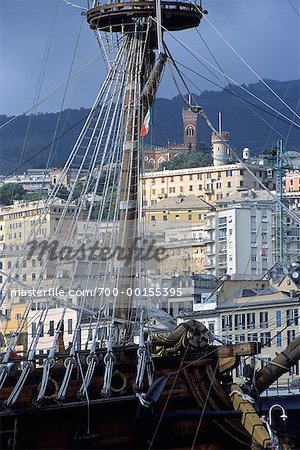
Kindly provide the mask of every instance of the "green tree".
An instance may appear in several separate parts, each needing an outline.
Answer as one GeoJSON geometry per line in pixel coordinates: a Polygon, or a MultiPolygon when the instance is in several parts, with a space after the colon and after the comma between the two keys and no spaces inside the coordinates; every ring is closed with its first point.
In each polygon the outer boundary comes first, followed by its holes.
{"type": "Polygon", "coordinates": [[[211,149],[201,144],[196,150],[184,151],[180,152],[179,154],[162,164],[160,170],[162,168],[168,170],[172,170],[189,168],[200,167],[206,167],[212,165],[213,162],[212,157],[212,153],[211,149]]]}
{"type": "Polygon", "coordinates": [[[72,200],[77,200],[80,196],[82,192],[84,186],[82,182],[77,182],[75,186],[74,191],[72,196],[72,200]]]}
{"type": "Polygon", "coordinates": [[[6,206],[12,204],[16,200],[22,200],[25,196],[26,192],[23,187],[21,183],[8,183],[3,185],[0,189],[0,205],[2,205],[6,206]]]}
{"type": "Polygon", "coordinates": [[[56,195],[59,198],[64,200],[68,200],[67,199],[69,195],[69,190],[64,186],[60,186],[58,191],[56,195]]]}
{"type": "Polygon", "coordinates": [[[47,195],[46,193],[34,192],[29,192],[25,194],[24,199],[27,202],[39,201],[47,197],[47,195]]]}

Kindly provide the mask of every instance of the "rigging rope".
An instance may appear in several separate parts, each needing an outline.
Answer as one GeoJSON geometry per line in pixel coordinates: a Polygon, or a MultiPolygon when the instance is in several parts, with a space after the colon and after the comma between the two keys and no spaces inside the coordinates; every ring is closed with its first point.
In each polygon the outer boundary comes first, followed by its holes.
{"type": "MultiPolygon", "coordinates": [[[[231,82],[232,82],[241,89],[254,98],[284,118],[290,123],[293,123],[296,127],[300,129],[300,124],[297,123],[292,120],[287,116],[281,113],[270,105],[258,97],[242,85],[240,85],[233,79],[228,75],[226,75],[231,82]]],[[[162,28],[170,35],[196,59],[199,61],[199,58],[204,61],[218,72],[222,73],[224,76],[224,73],[217,67],[212,64],[203,57],[200,55],[190,47],[184,43],[171,32],[165,28],[162,24],[162,28]]],[[[155,18],[152,19],[155,21],[155,18]]]]}

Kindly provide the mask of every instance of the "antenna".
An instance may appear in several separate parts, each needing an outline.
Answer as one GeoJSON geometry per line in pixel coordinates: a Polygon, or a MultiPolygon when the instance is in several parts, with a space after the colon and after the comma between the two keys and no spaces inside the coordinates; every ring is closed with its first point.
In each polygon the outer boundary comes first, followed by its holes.
{"type": "Polygon", "coordinates": [[[220,111],[218,114],[218,128],[219,134],[221,137],[222,131],[222,114],[220,111]]]}

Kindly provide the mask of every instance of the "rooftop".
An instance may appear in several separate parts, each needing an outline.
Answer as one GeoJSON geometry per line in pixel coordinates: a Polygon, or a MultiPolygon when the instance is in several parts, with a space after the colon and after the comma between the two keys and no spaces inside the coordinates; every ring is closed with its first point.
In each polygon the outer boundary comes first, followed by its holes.
{"type": "Polygon", "coordinates": [[[182,194],[178,196],[171,196],[162,200],[156,204],[149,207],[147,209],[152,211],[169,210],[195,209],[213,209],[213,206],[198,197],[194,195],[183,196],[182,194]]]}

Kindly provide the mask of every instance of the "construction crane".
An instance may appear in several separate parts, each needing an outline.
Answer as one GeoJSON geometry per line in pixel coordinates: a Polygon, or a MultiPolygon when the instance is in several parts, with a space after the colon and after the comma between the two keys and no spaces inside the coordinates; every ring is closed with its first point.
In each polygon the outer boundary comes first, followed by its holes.
{"type": "Polygon", "coordinates": [[[276,179],[276,193],[277,199],[275,207],[275,256],[276,262],[283,262],[286,257],[287,253],[287,217],[284,210],[284,206],[286,202],[286,198],[283,189],[283,178],[285,175],[285,169],[290,168],[284,163],[284,159],[283,140],[278,140],[276,147],[276,159],[274,167],[275,171],[276,179]]]}

